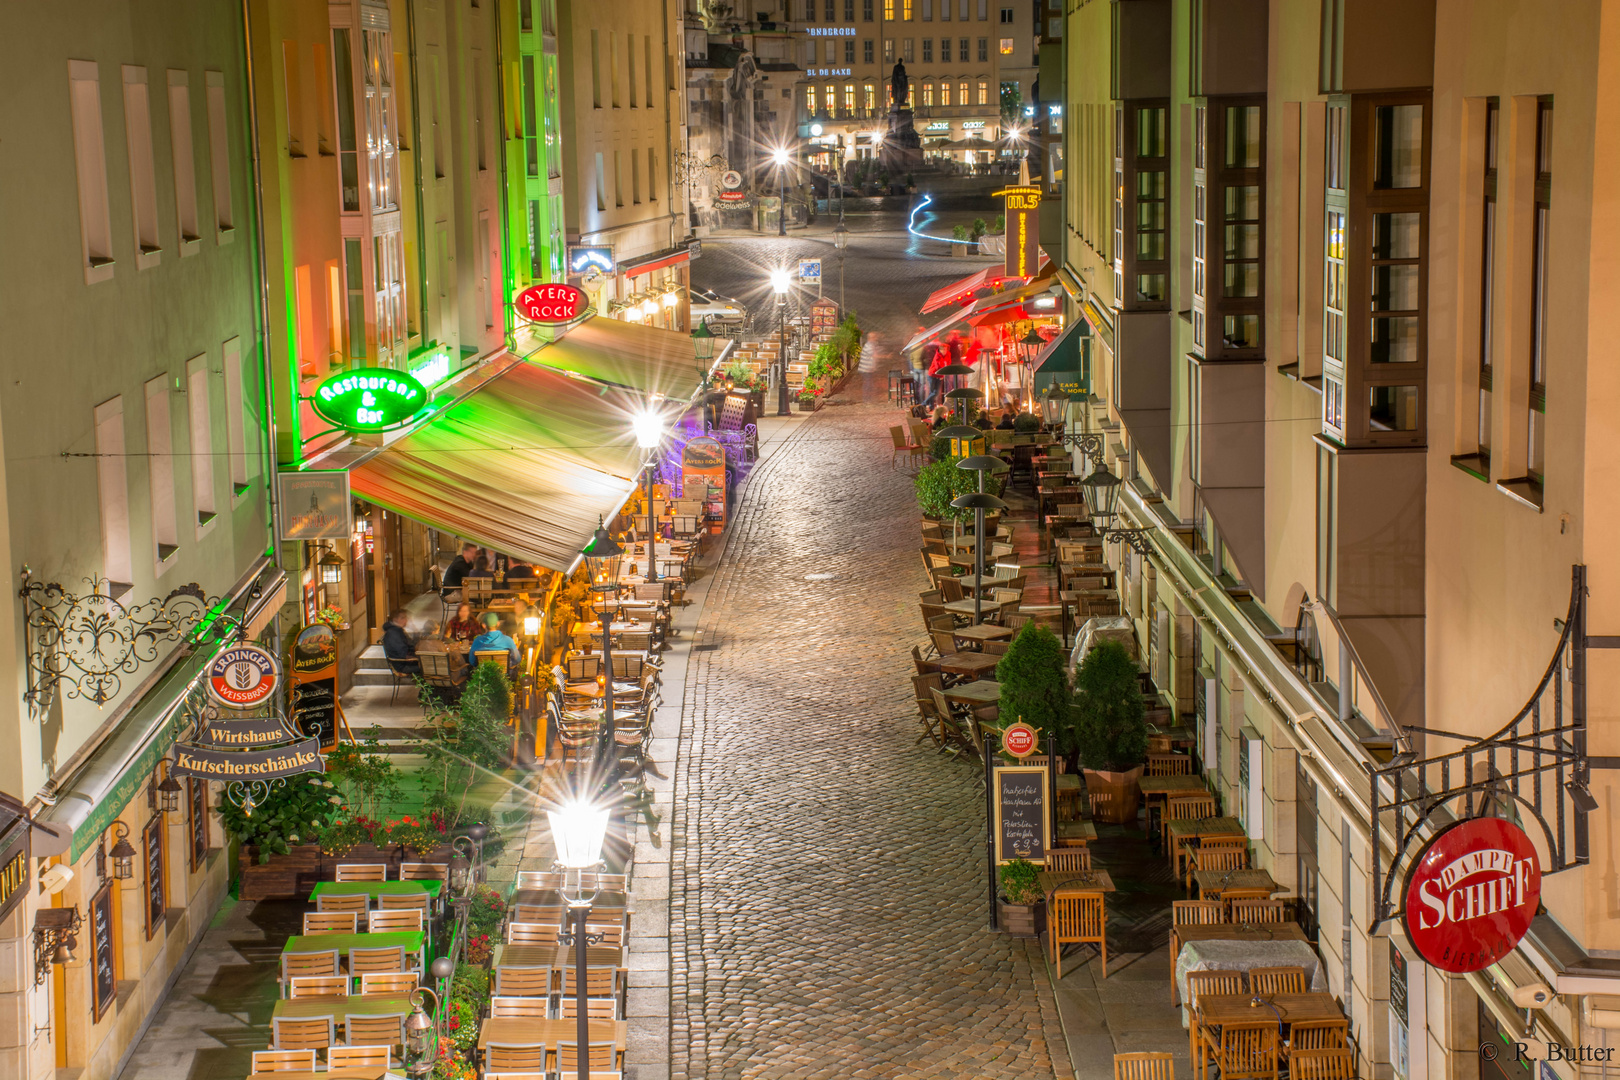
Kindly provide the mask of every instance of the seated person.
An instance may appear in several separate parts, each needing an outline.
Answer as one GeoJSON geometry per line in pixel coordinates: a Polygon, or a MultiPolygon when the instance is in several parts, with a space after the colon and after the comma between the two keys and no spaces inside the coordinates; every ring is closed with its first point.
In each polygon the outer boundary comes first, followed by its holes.
{"type": "Polygon", "coordinates": [[[507,580],[534,580],[538,577],[532,566],[522,561],[515,560],[510,563],[507,573],[507,580]]]}
{"type": "Polygon", "coordinates": [[[477,652],[496,651],[506,651],[509,657],[508,664],[509,669],[521,662],[516,642],[509,636],[500,630],[500,616],[493,612],[486,612],[482,619],[485,631],[471,641],[469,648],[468,663],[465,673],[470,675],[476,664],[477,652]]]}
{"type": "Polygon", "coordinates": [[[440,635],[439,623],[430,621],[426,625],[422,633],[417,636],[416,643],[416,650],[417,654],[426,653],[442,653],[446,652],[444,643],[440,635]]]}
{"type": "Polygon", "coordinates": [[[441,595],[447,599],[453,593],[458,592],[464,579],[471,572],[476,551],[475,545],[466,542],[446,569],[442,583],[441,595]]]}
{"type": "Polygon", "coordinates": [[[495,575],[490,565],[487,555],[478,555],[474,562],[472,570],[467,573],[466,578],[485,579],[493,579],[495,575]]]}
{"type": "Polygon", "coordinates": [[[1015,418],[1013,410],[1009,408],[1004,409],[996,426],[997,430],[1012,430],[1015,426],[1015,418]]]}
{"type": "Polygon", "coordinates": [[[471,641],[480,631],[480,624],[473,618],[471,606],[462,602],[457,608],[454,616],[444,629],[444,636],[446,640],[457,642],[471,641]]]}
{"type": "Polygon", "coordinates": [[[402,674],[420,674],[422,665],[416,656],[416,650],[405,628],[408,621],[408,614],[403,608],[394,612],[384,624],[382,643],[384,654],[393,670],[402,674]]]}

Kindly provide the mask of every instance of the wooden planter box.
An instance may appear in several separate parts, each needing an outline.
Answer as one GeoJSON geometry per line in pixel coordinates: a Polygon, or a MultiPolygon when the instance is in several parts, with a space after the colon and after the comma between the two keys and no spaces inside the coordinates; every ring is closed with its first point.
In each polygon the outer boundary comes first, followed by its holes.
{"type": "Polygon", "coordinates": [[[796,404],[797,411],[803,413],[812,413],[818,410],[821,406],[821,400],[819,398],[807,404],[803,399],[798,400],[796,404]]]}
{"type": "Polygon", "coordinates": [[[294,845],[286,855],[272,854],[268,862],[261,865],[258,861],[256,848],[244,847],[242,853],[240,899],[251,900],[307,897],[316,882],[320,879],[322,857],[317,844],[294,845]]]}
{"type": "Polygon", "coordinates": [[[1096,801],[1092,813],[1094,820],[1117,824],[1130,824],[1135,822],[1140,801],[1140,790],[1138,784],[1143,771],[1142,765],[1128,771],[1116,772],[1085,770],[1086,785],[1088,796],[1101,795],[1106,797],[1096,801]]]}
{"type": "Polygon", "coordinates": [[[1039,937],[1046,930],[1046,914],[1044,901],[1031,905],[1012,904],[998,897],[998,923],[1003,931],[1014,937],[1029,938],[1039,937]]]}

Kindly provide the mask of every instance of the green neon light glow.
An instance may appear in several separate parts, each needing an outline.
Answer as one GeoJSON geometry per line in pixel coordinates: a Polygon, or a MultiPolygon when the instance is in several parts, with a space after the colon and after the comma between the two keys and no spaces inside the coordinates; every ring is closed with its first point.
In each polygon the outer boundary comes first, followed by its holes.
{"type": "Polygon", "coordinates": [[[411,368],[411,374],[425,387],[431,387],[446,378],[450,372],[450,360],[448,354],[443,352],[436,352],[411,368]]]}
{"type": "Polygon", "coordinates": [[[417,379],[407,373],[374,369],[331,377],[318,386],[311,400],[316,412],[331,424],[352,431],[380,431],[399,426],[409,421],[427,402],[426,390],[417,379]]]}

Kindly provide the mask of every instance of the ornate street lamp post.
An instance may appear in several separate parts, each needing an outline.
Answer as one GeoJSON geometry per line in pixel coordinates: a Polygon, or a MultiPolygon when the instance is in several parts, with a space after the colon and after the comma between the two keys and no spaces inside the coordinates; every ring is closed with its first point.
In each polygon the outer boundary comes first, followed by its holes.
{"type": "Polygon", "coordinates": [[[574,947],[574,986],[576,999],[578,1080],[589,1080],[589,1047],[588,998],[586,982],[588,946],[601,940],[601,935],[587,935],[587,920],[596,889],[584,885],[584,874],[599,867],[610,810],[582,802],[574,802],[546,812],[555,848],[555,865],[565,873],[562,894],[568,905],[567,915],[573,927],[559,932],[559,944],[574,947]]]}

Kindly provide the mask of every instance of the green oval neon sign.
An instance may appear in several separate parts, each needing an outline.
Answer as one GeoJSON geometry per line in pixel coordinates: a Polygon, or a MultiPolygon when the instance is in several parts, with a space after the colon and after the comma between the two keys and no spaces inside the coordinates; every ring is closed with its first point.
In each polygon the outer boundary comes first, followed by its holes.
{"type": "Polygon", "coordinates": [[[367,369],[328,378],[317,387],[311,399],[313,407],[319,416],[336,426],[351,431],[381,431],[402,425],[423,408],[427,401],[426,390],[416,378],[403,372],[380,369],[367,369]]]}

